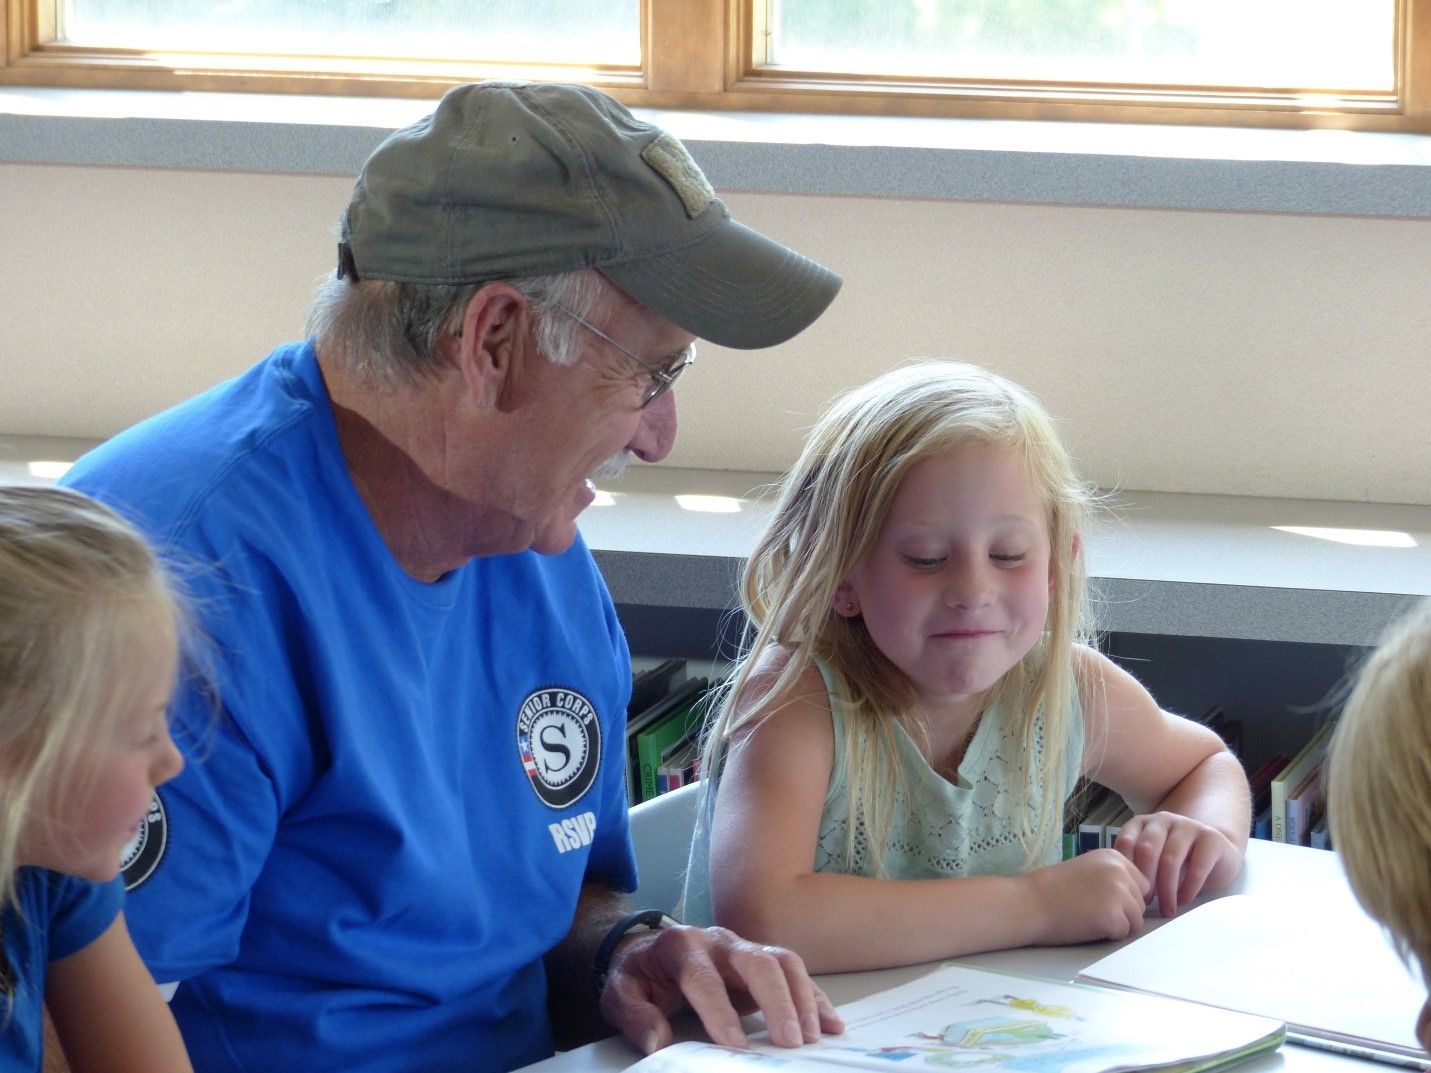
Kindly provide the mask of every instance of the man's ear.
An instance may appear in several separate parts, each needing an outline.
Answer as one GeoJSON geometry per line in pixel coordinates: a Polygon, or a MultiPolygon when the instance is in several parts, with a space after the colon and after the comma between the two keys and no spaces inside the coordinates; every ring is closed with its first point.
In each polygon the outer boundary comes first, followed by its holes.
{"type": "Polygon", "coordinates": [[[460,336],[453,339],[450,357],[466,384],[472,405],[483,408],[494,408],[499,406],[525,353],[530,310],[528,299],[508,284],[494,283],[482,287],[469,301],[464,311],[460,336]]]}

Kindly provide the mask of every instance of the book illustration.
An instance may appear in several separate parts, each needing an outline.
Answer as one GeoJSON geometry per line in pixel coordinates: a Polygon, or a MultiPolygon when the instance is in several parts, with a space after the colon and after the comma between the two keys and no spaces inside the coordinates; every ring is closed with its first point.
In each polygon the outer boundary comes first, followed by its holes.
{"type": "Polygon", "coordinates": [[[948,964],[925,977],[842,1007],[847,1031],[794,1050],[776,1048],[757,1037],[748,1051],[701,1043],[680,1044],[654,1054],[634,1067],[631,1073],[709,1073],[749,1066],[791,1073],[831,1073],[835,1068],[880,1071],[1010,1070],[1019,1073],[1110,1073],[1137,1069],[1187,1073],[1222,1066],[1226,1061],[1278,1046],[1283,1032],[1281,1023],[1177,1002],[948,964]]]}
{"type": "MultiPolygon", "coordinates": [[[[925,1064],[942,1069],[958,1069],[995,1064],[1008,1068],[1032,1068],[1023,1064],[1009,1064],[1021,1056],[1014,1051],[1047,1043],[1061,1043],[1069,1038],[1069,1033],[1057,1031],[1051,1021],[1078,1019],[1072,1008],[1007,994],[996,998],[975,999],[970,1008],[989,1004],[1006,1006],[1012,1013],[978,1015],[946,1025],[936,1032],[913,1031],[909,1043],[887,1044],[872,1048],[830,1041],[826,1050],[857,1054],[885,1061],[902,1061],[917,1057],[925,1064]]],[[[1066,1062],[1070,1052],[1061,1047],[1060,1060],[1066,1062]]],[[[1032,1058],[1035,1053],[1029,1050],[1022,1057],[1032,1058]]]]}

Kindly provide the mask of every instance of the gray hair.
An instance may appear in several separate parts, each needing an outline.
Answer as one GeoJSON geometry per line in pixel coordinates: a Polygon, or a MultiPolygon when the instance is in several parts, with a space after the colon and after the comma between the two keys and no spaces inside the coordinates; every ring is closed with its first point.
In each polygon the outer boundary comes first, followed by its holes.
{"type": "MultiPolygon", "coordinates": [[[[309,313],[306,332],[349,369],[385,386],[398,387],[435,375],[444,367],[437,353],[442,336],[459,331],[465,310],[475,293],[495,280],[458,285],[434,285],[378,280],[350,281],[332,276],[320,285],[309,313]]],[[[528,299],[536,316],[536,342],[539,350],[556,365],[572,365],[580,352],[576,335],[578,323],[570,318],[548,315],[557,304],[587,319],[603,300],[609,300],[607,286],[596,271],[588,269],[565,273],[503,280],[528,299]]]]}

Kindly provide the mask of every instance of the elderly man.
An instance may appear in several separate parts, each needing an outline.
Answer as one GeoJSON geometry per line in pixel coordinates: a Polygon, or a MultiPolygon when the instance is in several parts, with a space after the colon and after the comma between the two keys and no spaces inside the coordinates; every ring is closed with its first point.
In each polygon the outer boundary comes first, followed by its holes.
{"type": "Polygon", "coordinates": [[[840,285],[829,271],[734,222],[681,144],[584,87],[490,83],[454,88],[428,118],[386,140],[364,167],[342,226],[338,274],[316,299],[307,342],[282,347],[244,374],[120,435],[77,463],[67,481],[128,511],[190,574],[212,669],[187,681],[175,707],[192,762],[157,798],[127,861],[129,924],[157,981],[177,984],[172,1003],[198,1071],[505,1071],[551,1054],[555,1038],[595,1009],[646,1051],[670,1041],[669,1015],[689,1005],[717,1041],[742,1042],[738,1011],[762,1008],[777,1042],[793,1045],[839,1027],[838,1018],[791,953],[630,911],[614,892],[635,889],[622,768],[630,657],[609,596],[574,522],[593,497],[592,476],[616,470],[628,454],[653,463],[668,454],[677,430],[672,384],[691,362],[696,338],[747,349],[781,343],[820,315],[840,285]]]}

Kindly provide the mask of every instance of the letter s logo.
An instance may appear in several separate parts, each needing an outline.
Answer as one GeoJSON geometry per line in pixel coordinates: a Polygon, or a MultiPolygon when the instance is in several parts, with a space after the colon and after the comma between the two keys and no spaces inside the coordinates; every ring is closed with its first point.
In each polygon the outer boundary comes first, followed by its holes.
{"type": "Polygon", "coordinates": [[[579,692],[559,687],[544,687],[530,693],[519,706],[516,727],[516,741],[518,758],[538,798],[551,809],[564,809],[580,799],[592,786],[600,768],[602,749],[600,722],[590,701],[579,692]]]}
{"type": "Polygon", "coordinates": [[[547,775],[557,774],[571,762],[572,750],[564,744],[568,728],[567,724],[551,724],[541,727],[539,734],[543,766],[547,775]],[[560,762],[555,761],[559,756],[560,762]]]}

